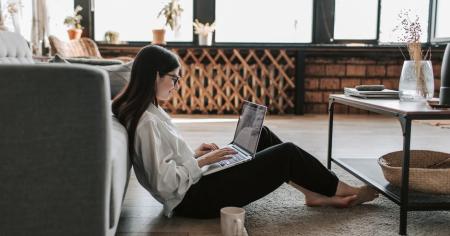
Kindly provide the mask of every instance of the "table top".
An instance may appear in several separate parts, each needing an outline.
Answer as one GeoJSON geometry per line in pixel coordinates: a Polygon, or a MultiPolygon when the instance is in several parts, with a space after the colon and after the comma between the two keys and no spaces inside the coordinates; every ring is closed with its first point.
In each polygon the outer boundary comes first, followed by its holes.
{"type": "Polygon", "coordinates": [[[439,109],[433,108],[428,105],[426,101],[422,102],[403,102],[398,99],[367,99],[348,96],[341,94],[331,94],[330,97],[330,101],[354,107],[373,112],[392,115],[399,116],[403,116],[408,117],[414,119],[450,119],[450,109],[439,109]]]}

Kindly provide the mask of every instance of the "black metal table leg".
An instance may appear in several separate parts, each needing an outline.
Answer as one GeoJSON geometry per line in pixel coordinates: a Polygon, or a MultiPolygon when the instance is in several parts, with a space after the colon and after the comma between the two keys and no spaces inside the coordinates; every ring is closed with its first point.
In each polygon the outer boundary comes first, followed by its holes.
{"type": "Polygon", "coordinates": [[[329,114],[329,123],[328,142],[328,151],[327,164],[327,168],[331,170],[332,149],[332,145],[333,127],[333,123],[334,105],[334,99],[330,99],[329,102],[329,108],[328,106],[329,114]]]}
{"type": "Polygon", "coordinates": [[[410,152],[411,130],[411,120],[406,117],[399,117],[402,128],[404,141],[403,142],[403,153],[402,180],[401,184],[400,207],[400,224],[399,235],[406,235],[407,231],[407,222],[408,204],[409,182],[409,172],[410,152]]]}

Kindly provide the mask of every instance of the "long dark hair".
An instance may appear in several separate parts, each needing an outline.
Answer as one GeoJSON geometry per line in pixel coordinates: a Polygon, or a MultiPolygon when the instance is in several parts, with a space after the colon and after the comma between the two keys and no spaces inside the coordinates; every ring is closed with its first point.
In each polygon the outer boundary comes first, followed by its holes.
{"type": "Polygon", "coordinates": [[[130,80],[126,87],[115,97],[112,103],[112,112],[117,117],[121,124],[127,128],[128,138],[129,152],[132,156],[134,148],[134,139],[138,123],[142,115],[151,103],[158,106],[158,102],[156,96],[156,85],[157,73],[161,76],[174,70],[180,66],[177,55],[166,49],[155,45],[150,45],[141,49],[134,60],[131,72],[130,80]]]}

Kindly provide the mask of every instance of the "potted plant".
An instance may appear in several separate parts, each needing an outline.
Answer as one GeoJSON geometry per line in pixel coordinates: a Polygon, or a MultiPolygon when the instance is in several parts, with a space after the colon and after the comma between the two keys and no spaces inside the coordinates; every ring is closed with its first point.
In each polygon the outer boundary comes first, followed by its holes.
{"type": "MultiPolygon", "coordinates": [[[[180,28],[181,27],[180,22],[181,12],[182,14],[183,10],[178,0],[171,0],[170,2],[166,4],[163,8],[158,14],[158,18],[164,15],[165,19],[165,23],[164,26],[168,26],[170,27],[172,31],[174,31],[176,35],[180,28]]],[[[165,32],[166,32],[164,28],[160,29],[153,29],[153,39],[152,44],[166,45],[165,38],[165,32]]]]}
{"type": "Polygon", "coordinates": [[[84,27],[82,27],[80,23],[81,23],[82,17],[79,13],[83,9],[82,7],[78,5],[74,10],[74,14],[71,16],[67,16],[64,21],[65,22],[63,23],[69,27],[68,32],[69,40],[80,39],[83,31],[84,27]]]}
{"type": "Polygon", "coordinates": [[[106,42],[112,44],[119,44],[120,42],[120,38],[119,40],[120,34],[118,32],[114,31],[107,31],[106,33],[105,31],[104,37],[106,42]]]}
{"type": "Polygon", "coordinates": [[[400,31],[399,41],[405,43],[410,57],[409,61],[400,49],[405,60],[403,64],[399,86],[399,95],[401,101],[421,102],[433,98],[434,92],[434,81],[432,65],[430,60],[431,58],[431,53],[429,49],[423,56],[420,39],[422,33],[421,28],[420,20],[418,15],[411,16],[411,10],[402,10],[399,15],[400,24],[393,31],[400,31]]]}
{"type": "Polygon", "coordinates": [[[199,22],[198,19],[196,19],[193,24],[194,28],[194,32],[198,35],[198,39],[199,45],[204,45],[211,46],[212,44],[212,34],[215,30],[215,22],[214,22],[210,25],[209,23],[205,23],[205,24],[199,22]]]}

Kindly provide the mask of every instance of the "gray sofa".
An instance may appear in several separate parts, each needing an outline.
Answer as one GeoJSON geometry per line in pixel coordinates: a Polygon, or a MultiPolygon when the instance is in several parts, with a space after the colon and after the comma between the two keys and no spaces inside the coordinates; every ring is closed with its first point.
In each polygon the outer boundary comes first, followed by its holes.
{"type": "Polygon", "coordinates": [[[0,181],[0,235],[114,235],[117,228],[121,208],[128,183],[131,166],[128,155],[127,134],[125,129],[112,115],[110,105],[110,93],[108,74],[91,66],[75,65],[33,64],[31,56],[23,47],[27,44],[17,38],[14,43],[4,44],[4,32],[0,32],[0,181]]]}
{"type": "MultiPolygon", "coordinates": [[[[51,63],[82,64],[91,65],[94,67],[104,70],[108,73],[110,82],[110,90],[111,98],[113,98],[125,87],[129,80],[133,63],[133,61],[112,65],[111,64],[109,59],[93,59],[71,58],[63,58],[56,54],[50,61],[51,63]]],[[[32,53],[25,39],[20,35],[15,33],[4,31],[0,31],[0,64],[9,63],[32,64],[36,64],[32,57],[32,53]]]]}

